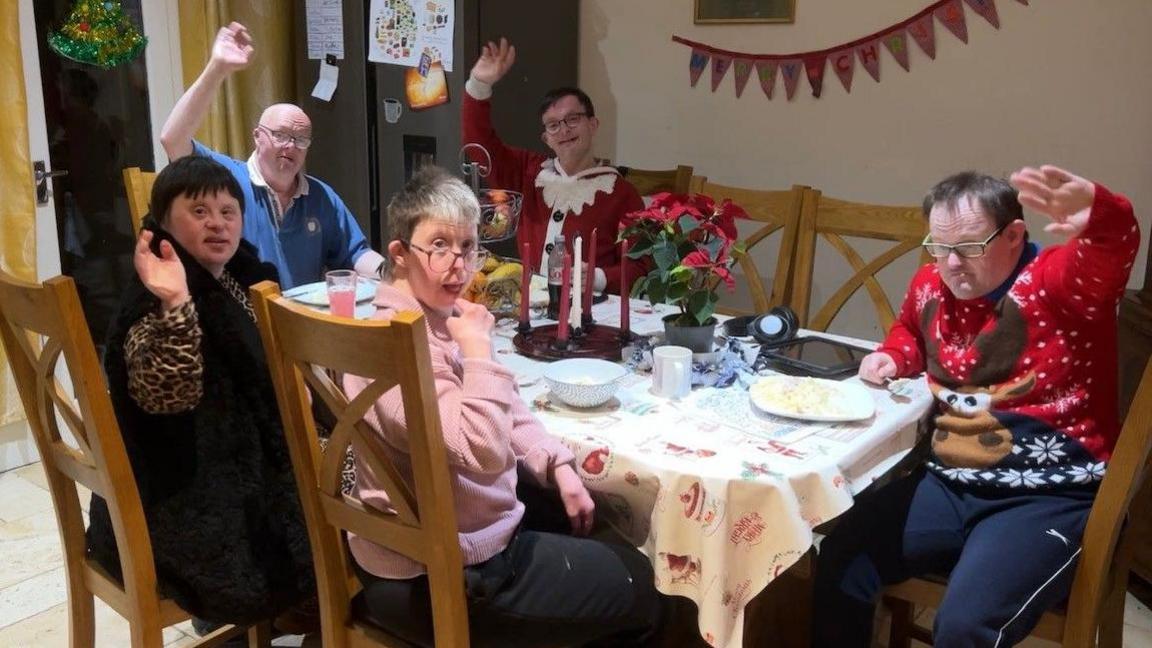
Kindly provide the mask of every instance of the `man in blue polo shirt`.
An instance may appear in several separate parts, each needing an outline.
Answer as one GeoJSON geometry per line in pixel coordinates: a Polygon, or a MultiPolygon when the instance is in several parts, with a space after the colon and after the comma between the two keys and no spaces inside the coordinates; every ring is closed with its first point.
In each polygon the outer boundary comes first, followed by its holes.
{"type": "Polygon", "coordinates": [[[250,34],[244,26],[235,22],[219,30],[209,60],[203,72],[177,103],[161,131],[161,141],[171,160],[193,154],[210,157],[229,168],[243,187],[246,208],[242,236],[256,246],[262,259],[277,266],[283,289],[323,279],[324,270],[354,268],[361,275],[376,276],[385,258],[370,248],[358,223],[332,188],[316,178],[302,173],[312,133],[310,119],[297,105],[282,103],[267,107],[253,131],[255,151],[247,160],[236,160],[192,139],[225,78],[250,64],[254,51],[250,34]]]}

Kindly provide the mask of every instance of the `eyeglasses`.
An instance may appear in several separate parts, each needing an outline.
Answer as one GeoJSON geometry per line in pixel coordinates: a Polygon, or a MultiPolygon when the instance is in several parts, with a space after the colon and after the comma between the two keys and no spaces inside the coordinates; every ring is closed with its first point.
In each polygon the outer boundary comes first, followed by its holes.
{"type": "Polygon", "coordinates": [[[273,130],[260,123],[257,127],[262,129],[267,133],[274,144],[278,146],[282,146],[291,143],[297,148],[303,150],[307,149],[312,142],[312,136],[294,135],[284,131],[273,130]]]}
{"type": "Polygon", "coordinates": [[[415,250],[425,253],[428,258],[428,267],[435,272],[445,272],[453,267],[457,259],[463,259],[465,269],[469,271],[476,271],[483,267],[489,255],[488,249],[473,248],[462,252],[457,252],[446,246],[435,246],[430,250],[409,241],[401,240],[403,244],[415,250]]]}
{"type": "Polygon", "coordinates": [[[926,236],[921,245],[929,255],[938,259],[947,258],[953,251],[961,258],[978,258],[983,256],[989,243],[1007,227],[1008,222],[998,228],[982,242],[966,242],[950,245],[930,242],[930,235],[926,236]]]}
{"type": "Polygon", "coordinates": [[[558,133],[562,124],[570,128],[574,128],[582,122],[588,115],[584,112],[576,112],[568,115],[559,120],[547,122],[543,124],[545,131],[550,134],[558,133]]]}

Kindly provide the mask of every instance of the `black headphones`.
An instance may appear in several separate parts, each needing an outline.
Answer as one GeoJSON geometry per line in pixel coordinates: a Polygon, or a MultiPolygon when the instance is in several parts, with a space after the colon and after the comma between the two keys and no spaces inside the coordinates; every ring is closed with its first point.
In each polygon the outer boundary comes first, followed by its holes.
{"type": "Polygon", "coordinates": [[[768,345],[786,341],[793,338],[798,330],[798,321],[795,312],[787,306],[778,306],[773,308],[767,313],[757,316],[744,316],[731,319],[723,323],[727,336],[736,337],[752,336],[759,343],[768,345]]]}
{"type": "Polygon", "coordinates": [[[748,333],[761,344],[770,345],[793,339],[799,329],[797,316],[793,310],[786,306],[779,306],[772,308],[769,312],[755,318],[748,326],[748,333]]]}

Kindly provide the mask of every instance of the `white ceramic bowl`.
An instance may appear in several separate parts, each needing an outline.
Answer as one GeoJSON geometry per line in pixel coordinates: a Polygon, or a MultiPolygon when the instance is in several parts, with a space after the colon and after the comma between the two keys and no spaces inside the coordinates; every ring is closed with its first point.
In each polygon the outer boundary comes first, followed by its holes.
{"type": "Polygon", "coordinates": [[[613,397],[622,378],[627,375],[627,369],[621,365],[604,360],[578,358],[557,361],[548,366],[543,375],[546,383],[554,396],[562,402],[573,407],[587,408],[596,407],[605,403],[613,397]]]}

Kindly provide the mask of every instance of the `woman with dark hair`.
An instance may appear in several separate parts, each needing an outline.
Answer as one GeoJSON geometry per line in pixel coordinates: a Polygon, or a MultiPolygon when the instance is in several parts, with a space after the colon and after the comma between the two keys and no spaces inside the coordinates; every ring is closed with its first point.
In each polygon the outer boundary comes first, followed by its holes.
{"type": "MultiPolygon", "coordinates": [[[[146,219],[133,255],[137,274],[126,291],[118,317],[112,322],[104,361],[111,395],[144,506],[161,591],[194,616],[213,623],[248,623],[271,618],[314,595],[314,579],[307,536],[272,387],[247,290],[253,283],[277,277],[273,266],[259,261],[252,246],[241,239],[243,192],[232,174],[223,166],[205,157],[191,156],[174,161],[158,175],[151,194],[151,216],[146,219]]],[[[120,573],[115,541],[105,501],[93,495],[88,536],[89,551],[107,570],[120,573]]]]}

